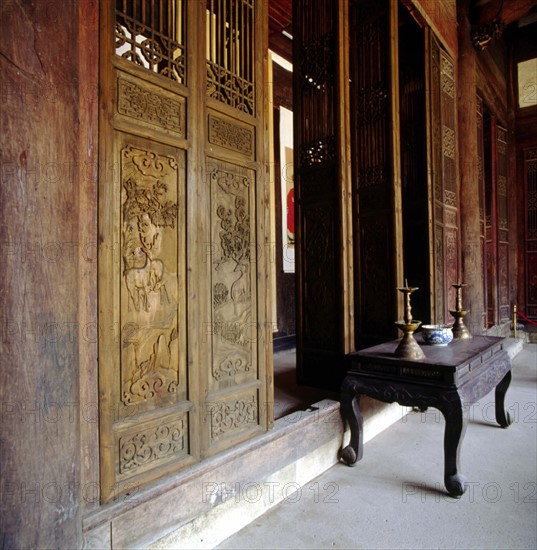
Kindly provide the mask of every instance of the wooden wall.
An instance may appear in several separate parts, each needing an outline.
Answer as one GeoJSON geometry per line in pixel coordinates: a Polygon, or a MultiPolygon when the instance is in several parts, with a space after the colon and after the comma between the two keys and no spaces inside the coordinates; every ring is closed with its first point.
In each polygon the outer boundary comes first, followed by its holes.
{"type": "Polygon", "coordinates": [[[96,85],[91,68],[92,44],[97,44],[97,0],[54,2],[22,2],[7,0],[0,4],[0,24],[1,118],[2,124],[0,209],[2,261],[0,267],[1,320],[2,324],[0,378],[0,542],[3,548],[80,548],[82,503],[91,500],[89,478],[82,479],[80,431],[89,432],[96,423],[96,403],[79,390],[81,369],[96,369],[96,363],[89,364],[96,328],[89,320],[95,279],[89,279],[97,260],[95,236],[91,218],[91,203],[95,198],[95,131],[96,85]],[[78,49],[82,39],[85,43],[84,50],[78,49]]]}

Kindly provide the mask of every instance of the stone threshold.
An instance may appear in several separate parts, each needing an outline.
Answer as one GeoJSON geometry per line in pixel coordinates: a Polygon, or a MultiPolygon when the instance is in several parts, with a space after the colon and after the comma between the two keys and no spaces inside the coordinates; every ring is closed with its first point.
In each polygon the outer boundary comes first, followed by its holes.
{"type": "MultiPolygon", "coordinates": [[[[131,498],[125,497],[122,501],[106,504],[83,519],[84,548],[149,548],[156,549],[175,548],[213,548],[283,500],[296,499],[302,487],[338,462],[338,452],[347,441],[338,401],[325,399],[302,411],[295,412],[276,420],[273,429],[151,486],[139,492],[131,498]]],[[[364,419],[364,441],[366,442],[402,417],[408,411],[395,403],[388,405],[363,397],[362,404],[364,419]]]]}

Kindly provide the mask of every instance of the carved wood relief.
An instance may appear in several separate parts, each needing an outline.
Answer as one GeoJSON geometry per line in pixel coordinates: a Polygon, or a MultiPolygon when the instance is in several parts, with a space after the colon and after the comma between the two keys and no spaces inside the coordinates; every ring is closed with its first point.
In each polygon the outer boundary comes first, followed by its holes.
{"type": "Polygon", "coordinates": [[[206,407],[209,419],[210,431],[210,438],[213,443],[221,438],[233,435],[236,433],[257,427],[258,421],[258,400],[256,394],[253,394],[240,397],[235,397],[215,402],[209,402],[206,407]]]}
{"type": "Polygon", "coordinates": [[[266,429],[271,421],[258,400],[268,401],[267,366],[272,344],[261,338],[257,327],[267,325],[267,276],[257,257],[268,234],[268,216],[263,213],[268,195],[263,182],[264,149],[259,139],[265,129],[261,87],[254,84],[263,81],[268,7],[258,0],[160,1],[119,0],[100,3],[104,29],[101,35],[100,146],[99,218],[100,246],[99,281],[99,360],[101,501],[105,502],[128,490],[129,484],[140,486],[174,472],[266,429]],[[201,252],[211,248],[211,257],[201,252]]]}
{"type": "Polygon", "coordinates": [[[214,386],[224,387],[231,382],[236,383],[238,375],[242,375],[241,380],[256,375],[256,368],[253,345],[257,340],[257,327],[253,305],[252,268],[255,264],[256,249],[254,245],[251,209],[251,195],[255,190],[253,172],[222,162],[216,162],[209,174],[211,194],[211,219],[212,237],[211,248],[212,270],[212,333],[213,355],[212,374],[214,386]]]}
{"type": "Polygon", "coordinates": [[[138,83],[124,76],[119,76],[117,83],[117,109],[119,113],[141,122],[147,123],[157,128],[176,133],[180,138],[185,136],[185,99],[179,96],[170,94],[160,89],[138,79],[138,83]]]}
{"type": "Polygon", "coordinates": [[[210,114],[208,116],[208,138],[210,143],[216,145],[235,151],[244,155],[249,158],[253,158],[255,141],[255,129],[251,126],[245,126],[237,122],[210,114]]]}
{"type": "MultiPolygon", "coordinates": [[[[121,150],[122,211],[121,216],[122,237],[121,241],[122,267],[121,306],[122,315],[121,400],[125,405],[140,404],[175,393],[179,382],[178,299],[177,273],[178,253],[178,213],[179,159],[128,145],[121,150]]],[[[181,171],[184,171],[184,160],[181,153],[181,171]]]]}
{"type": "Polygon", "coordinates": [[[441,323],[451,320],[449,309],[455,306],[455,290],[451,285],[460,278],[458,218],[458,187],[457,164],[456,117],[454,67],[453,61],[431,33],[429,42],[431,51],[429,66],[431,85],[431,91],[429,121],[432,136],[431,153],[431,167],[434,196],[434,216],[433,231],[435,274],[435,302],[434,307],[436,322],[441,323]]]}
{"type": "Polygon", "coordinates": [[[139,427],[135,430],[124,431],[118,438],[119,457],[118,474],[123,479],[140,473],[150,468],[157,462],[161,464],[180,458],[188,453],[188,416],[181,418],[170,418],[139,427]]]}

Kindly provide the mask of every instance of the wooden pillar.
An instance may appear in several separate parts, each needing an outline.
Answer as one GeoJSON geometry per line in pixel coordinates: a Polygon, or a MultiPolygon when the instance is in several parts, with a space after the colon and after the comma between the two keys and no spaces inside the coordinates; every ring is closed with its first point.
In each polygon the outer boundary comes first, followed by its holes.
{"type": "Polygon", "coordinates": [[[478,158],[476,82],[476,54],[471,42],[471,26],[469,20],[469,0],[457,2],[457,15],[459,28],[458,37],[459,52],[458,59],[458,128],[459,144],[460,204],[462,257],[462,281],[468,285],[463,291],[463,306],[470,311],[465,321],[472,334],[481,334],[483,327],[484,300],[482,276],[483,272],[483,261],[481,249],[479,210],[478,158]]]}
{"type": "Polygon", "coordinates": [[[0,264],[1,328],[0,349],[0,543],[3,548],[78,548],[82,547],[81,530],[80,428],[78,317],[79,254],[84,253],[78,241],[79,187],[79,159],[78,2],[15,2],[0,2],[1,142],[0,174],[1,180],[0,207],[2,260],[0,264]]]}

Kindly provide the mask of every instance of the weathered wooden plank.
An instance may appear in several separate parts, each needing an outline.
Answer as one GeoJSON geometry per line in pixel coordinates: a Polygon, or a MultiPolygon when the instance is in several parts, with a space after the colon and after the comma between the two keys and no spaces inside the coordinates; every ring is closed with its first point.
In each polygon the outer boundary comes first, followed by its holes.
{"type": "Polygon", "coordinates": [[[78,339],[79,223],[79,153],[78,4],[3,2],[0,7],[1,41],[0,70],[2,74],[2,172],[0,210],[3,258],[0,267],[2,306],[2,325],[0,381],[0,401],[2,409],[0,455],[1,472],[0,525],[3,546],[14,548],[74,548],[80,546],[80,533],[79,344],[78,339]]]}

